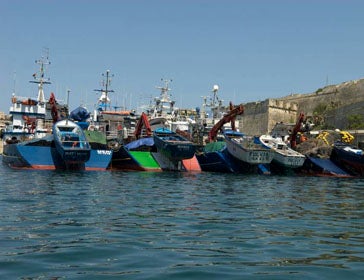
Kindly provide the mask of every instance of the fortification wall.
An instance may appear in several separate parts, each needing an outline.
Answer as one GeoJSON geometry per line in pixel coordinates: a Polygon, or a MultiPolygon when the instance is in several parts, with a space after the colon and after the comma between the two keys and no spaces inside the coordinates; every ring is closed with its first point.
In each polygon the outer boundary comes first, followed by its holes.
{"type": "Polygon", "coordinates": [[[315,93],[305,94],[294,94],[284,97],[276,99],[270,99],[260,102],[253,102],[244,104],[245,111],[243,116],[241,117],[239,129],[243,132],[250,135],[257,135],[266,133],[270,133],[275,124],[280,122],[287,123],[295,123],[300,112],[302,112],[307,116],[313,116],[320,107],[326,107],[324,120],[326,124],[335,128],[344,129],[348,126],[347,116],[354,114],[360,114],[364,117],[364,79],[346,82],[336,85],[332,85],[319,89],[315,93]]]}
{"type": "Polygon", "coordinates": [[[239,117],[239,130],[244,133],[250,135],[258,135],[260,131],[266,131],[267,127],[268,119],[268,100],[260,102],[251,102],[244,105],[244,114],[239,117]]]}
{"type": "Polygon", "coordinates": [[[334,110],[331,110],[327,115],[325,119],[325,122],[329,127],[343,129],[347,128],[349,124],[348,120],[348,116],[353,115],[362,115],[364,120],[364,101],[360,101],[355,103],[340,107],[334,110]]]}
{"type": "Polygon", "coordinates": [[[244,114],[240,117],[239,126],[239,130],[249,135],[258,135],[270,133],[272,129],[276,124],[278,122],[283,122],[287,123],[295,122],[297,114],[297,104],[293,102],[288,102],[283,100],[273,99],[268,99],[261,102],[253,102],[244,104],[244,114]]]}
{"type": "Polygon", "coordinates": [[[315,93],[307,94],[295,94],[281,98],[281,100],[294,102],[298,104],[298,111],[303,112],[307,115],[313,115],[316,107],[320,104],[328,105],[331,109],[335,109],[340,107],[344,107],[353,104],[359,103],[364,101],[364,78],[359,80],[351,81],[343,83],[336,85],[327,86],[321,89],[318,89],[315,93]]]}

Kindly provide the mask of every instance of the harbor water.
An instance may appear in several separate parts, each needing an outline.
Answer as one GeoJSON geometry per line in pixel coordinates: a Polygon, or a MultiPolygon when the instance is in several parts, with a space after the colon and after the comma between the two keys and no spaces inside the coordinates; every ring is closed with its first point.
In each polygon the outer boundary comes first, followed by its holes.
{"type": "Polygon", "coordinates": [[[0,163],[0,279],[364,279],[364,179],[346,179],[313,177],[263,176],[205,173],[159,172],[72,172],[12,170],[0,163]]]}

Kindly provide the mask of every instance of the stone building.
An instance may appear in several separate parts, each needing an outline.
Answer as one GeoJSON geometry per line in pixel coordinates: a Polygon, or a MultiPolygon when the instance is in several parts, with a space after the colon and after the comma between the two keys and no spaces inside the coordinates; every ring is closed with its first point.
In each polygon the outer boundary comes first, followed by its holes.
{"type": "Polygon", "coordinates": [[[244,104],[244,113],[239,119],[239,130],[244,133],[250,135],[258,135],[270,133],[272,129],[276,124],[281,122],[286,123],[295,123],[297,116],[297,104],[293,102],[289,102],[284,100],[278,99],[266,99],[265,101],[259,102],[253,102],[244,104]]]}

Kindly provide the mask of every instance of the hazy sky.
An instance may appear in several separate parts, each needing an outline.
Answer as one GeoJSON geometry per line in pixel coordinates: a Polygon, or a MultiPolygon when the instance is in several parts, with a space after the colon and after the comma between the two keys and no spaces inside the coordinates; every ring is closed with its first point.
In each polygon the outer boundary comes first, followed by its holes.
{"type": "Polygon", "coordinates": [[[263,0],[123,0],[0,0],[0,111],[8,112],[13,90],[17,95],[36,97],[38,88],[29,82],[39,66],[33,62],[40,58],[44,49],[48,47],[51,63],[47,72],[53,84],[44,88],[47,99],[51,91],[60,99],[65,100],[67,89],[71,91],[70,102],[71,110],[81,104],[92,110],[97,100],[97,94],[94,89],[100,88],[101,74],[109,69],[114,75],[111,87],[115,92],[110,95],[114,106],[136,107],[148,103],[151,96],[159,96],[159,91],[154,87],[162,85],[161,78],[172,79],[171,92],[177,107],[195,108],[202,105],[202,96],[209,95],[214,84],[220,85],[219,95],[226,105],[230,100],[236,104],[284,96],[293,93],[310,93],[328,84],[335,84],[364,77],[364,1],[345,0],[303,0],[299,1],[263,0]]]}

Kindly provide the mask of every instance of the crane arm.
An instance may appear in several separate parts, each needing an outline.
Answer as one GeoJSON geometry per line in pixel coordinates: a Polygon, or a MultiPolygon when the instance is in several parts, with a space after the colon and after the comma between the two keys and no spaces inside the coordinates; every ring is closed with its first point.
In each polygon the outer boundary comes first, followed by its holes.
{"type": "Polygon", "coordinates": [[[239,105],[234,108],[234,107],[230,101],[230,111],[219,120],[213,127],[210,131],[208,137],[209,141],[215,141],[217,136],[218,131],[221,130],[221,129],[226,123],[231,122],[232,126],[232,129],[235,130],[235,119],[237,115],[240,115],[244,113],[244,108],[242,104],[239,105]]]}
{"type": "Polygon", "coordinates": [[[148,118],[148,116],[143,112],[140,117],[136,126],[134,134],[138,140],[140,138],[143,126],[145,127],[146,131],[146,133],[148,137],[152,135],[152,132],[150,124],[148,118]]]}

